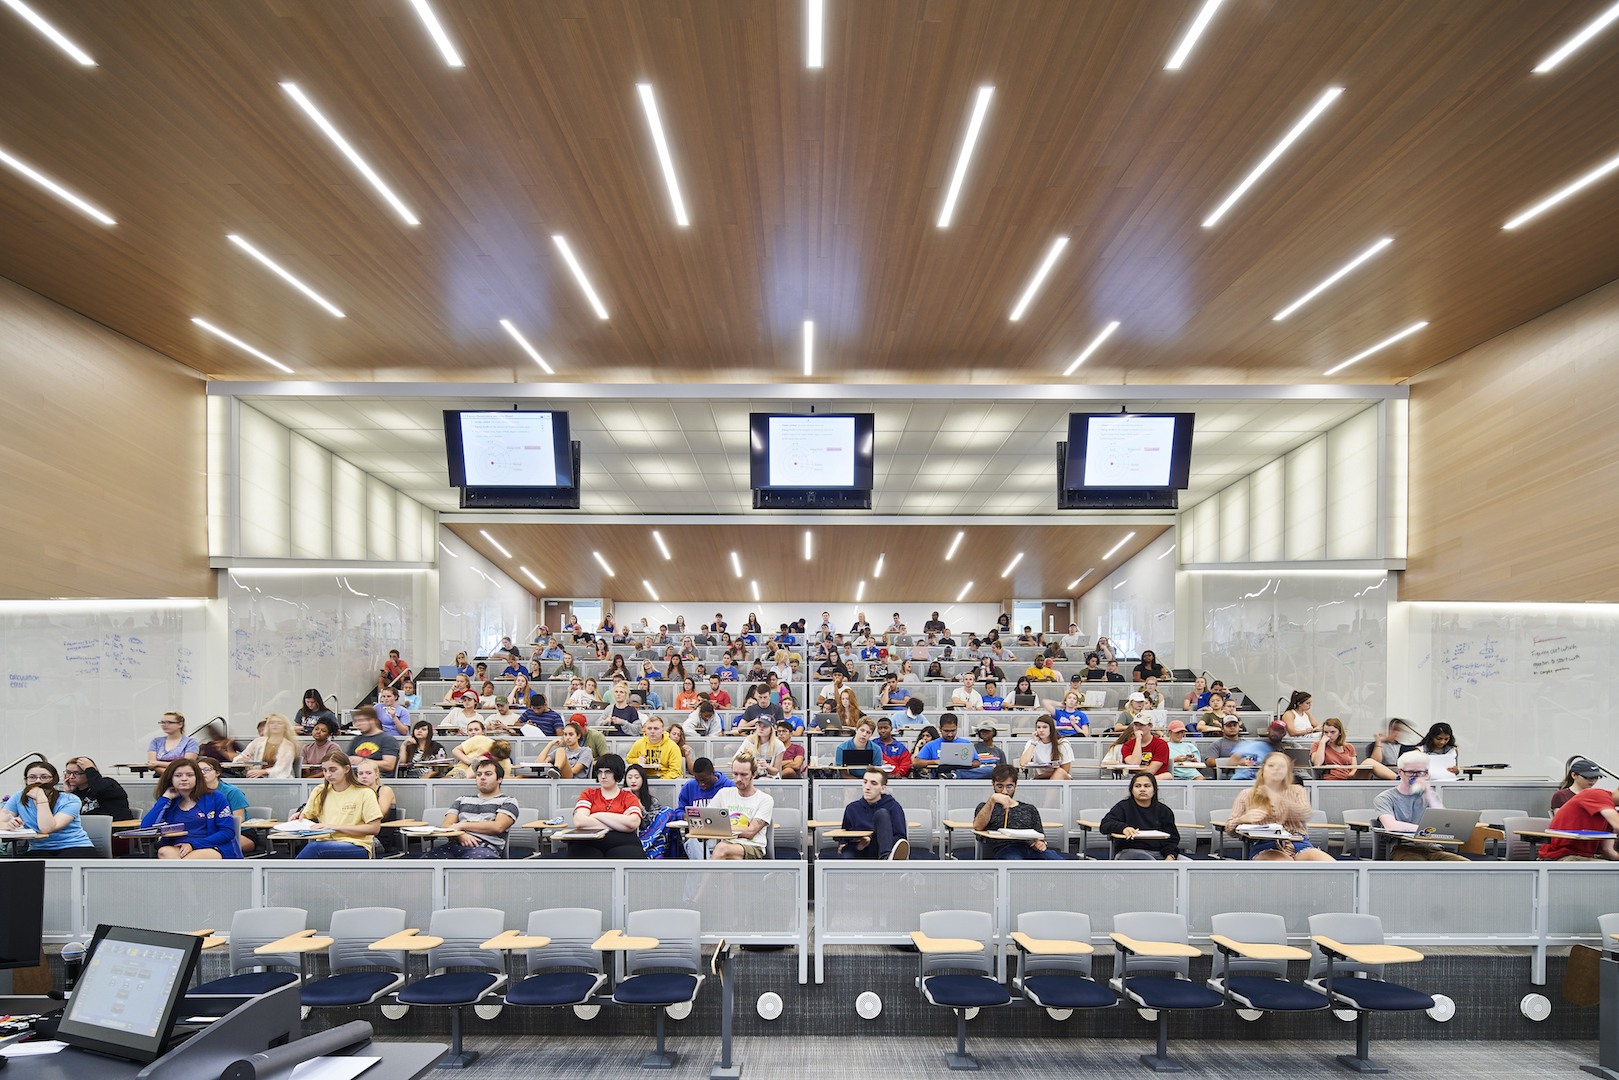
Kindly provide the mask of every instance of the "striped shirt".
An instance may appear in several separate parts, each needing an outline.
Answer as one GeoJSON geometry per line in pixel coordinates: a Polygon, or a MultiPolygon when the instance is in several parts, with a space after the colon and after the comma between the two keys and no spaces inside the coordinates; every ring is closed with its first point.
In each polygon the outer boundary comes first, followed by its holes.
{"type": "MultiPolygon", "coordinates": [[[[456,815],[458,822],[493,822],[502,812],[510,817],[514,825],[518,822],[520,811],[516,798],[502,794],[487,797],[480,795],[458,797],[450,808],[456,815]]],[[[479,843],[504,851],[506,844],[506,835],[472,834],[479,843]]]]}

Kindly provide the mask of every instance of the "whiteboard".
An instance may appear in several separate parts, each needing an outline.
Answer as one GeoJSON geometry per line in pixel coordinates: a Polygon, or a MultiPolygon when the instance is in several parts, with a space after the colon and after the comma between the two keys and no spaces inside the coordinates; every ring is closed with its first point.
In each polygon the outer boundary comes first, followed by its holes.
{"type": "MultiPolygon", "coordinates": [[[[164,711],[179,711],[192,727],[205,721],[204,671],[205,601],[90,601],[0,602],[0,654],[7,668],[0,708],[0,766],[32,750],[44,753],[60,769],[67,756],[90,755],[106,772],[115,763],[144,762],[146,743],[159,732],[158,720],[164,711]]],[[[18,771],[0,778],[0,788],[13,791],[18,771]]],[[[130,790],[136,804],[141,793],[130,790]]]]}

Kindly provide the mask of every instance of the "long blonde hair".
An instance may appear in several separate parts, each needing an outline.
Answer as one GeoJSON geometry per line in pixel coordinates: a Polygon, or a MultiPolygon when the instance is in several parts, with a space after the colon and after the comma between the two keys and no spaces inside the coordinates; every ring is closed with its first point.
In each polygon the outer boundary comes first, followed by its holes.
{"type": "MultiPolygon", "coordinates": [[[[330,784],[324,781],[313,790],[305,805],[305,816],[318,821],[326,797],[330,790],[330,784]]],[[[327,753],[322,760],[322,765],[328,761],[338,763],[346,771],[346,783],[350,786],[361,786],[358,776],[348,756],[340,751],[334,750],[327,753]]]]}
{"type": "Polygon", "coordinates": [[[284,714],[272,713],[265,716],[264,744],[262,753],[266,761],[273,764],[279,759],[281,744],[286,743],[295,759],[300,754],[300,745],[291,723],[284,714]],[[272,725],[275,721],[281,724],[281,731],[279,736],[272,735],[272,725]]]}
{"type": "Polygon", "coordinates": [[[1280,759],[1288,765],[1288,786],[1291,786],[1292,759],[1287,755],[1279,751],[1271,751],[1261,762],[1257,769],[1255,778],[1248,792],[1250,809],[1261,809],[1268,815],[1276,813],[1266,788],[1264,776],[1266,767],[1273,760],[1280,759]]]}

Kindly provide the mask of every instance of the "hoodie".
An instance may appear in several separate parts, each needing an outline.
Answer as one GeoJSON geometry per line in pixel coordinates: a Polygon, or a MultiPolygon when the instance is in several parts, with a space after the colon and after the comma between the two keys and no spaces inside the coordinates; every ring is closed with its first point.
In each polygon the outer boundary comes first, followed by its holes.
{"type": "MultiPolygon", "coordinates": [[[[842,828],[848,831],[875,831],[876,821],[879,815],[885,814],[889,816],[893,839],[898,840],[906,837],[908,829],[905,811],[897,799],[885,791],[875,804],[867,802],[862,796],[847,805],[843,816],[842,828]]],[[[887,855],[888,851],[881,851],[879,855],[887,855]]]]}

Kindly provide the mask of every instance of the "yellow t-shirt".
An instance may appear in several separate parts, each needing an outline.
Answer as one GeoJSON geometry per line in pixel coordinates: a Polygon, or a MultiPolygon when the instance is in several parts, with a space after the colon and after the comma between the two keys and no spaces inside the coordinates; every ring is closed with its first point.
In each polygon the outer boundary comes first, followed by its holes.
{"type": "MultiPolygon", "coordinates": [[[[494,741],[489,735],[480,735],[470,737],[461,743],[458,748],[473,761],[473,765],[462,766],[470,772],[473,769],[480,758],[489,753],[494,741]]],[[[501,762],[503,775],[507,777],[512,776],[513,768],[509,762],[501,762]]]]}
{"type": "Polygon", "coordinates": [[[1025,675],[1033,681],[1057,681],[1058,675],[1053,669],[1043,667],[1038,669],[1032,666],[1026,669],[1025,675]]]}
{"type": "Polygon", "coordinates": [[[632,746],[627,761],[631,763],[640,762],[649,769],[656,767],[658,779],[675,779],[683,777],[683,756],[672,739],[665,735],[654,749],[645,736],[640,737],[632,746]]]}
{"type": "MultiPolygon", "coordinates": [[[[352,784],[342,793],[327,789],[323,798],[311,797],[311,803],[317,804],[306,808],[305,818],[327,825],[355,825],[380,821],[383,815],[375,793],[370,788],[352,784]]],[[[337,834],[329,838],[361,846],[370,858],[373,850],[373,837],[344,834],[337,834]]]]}

